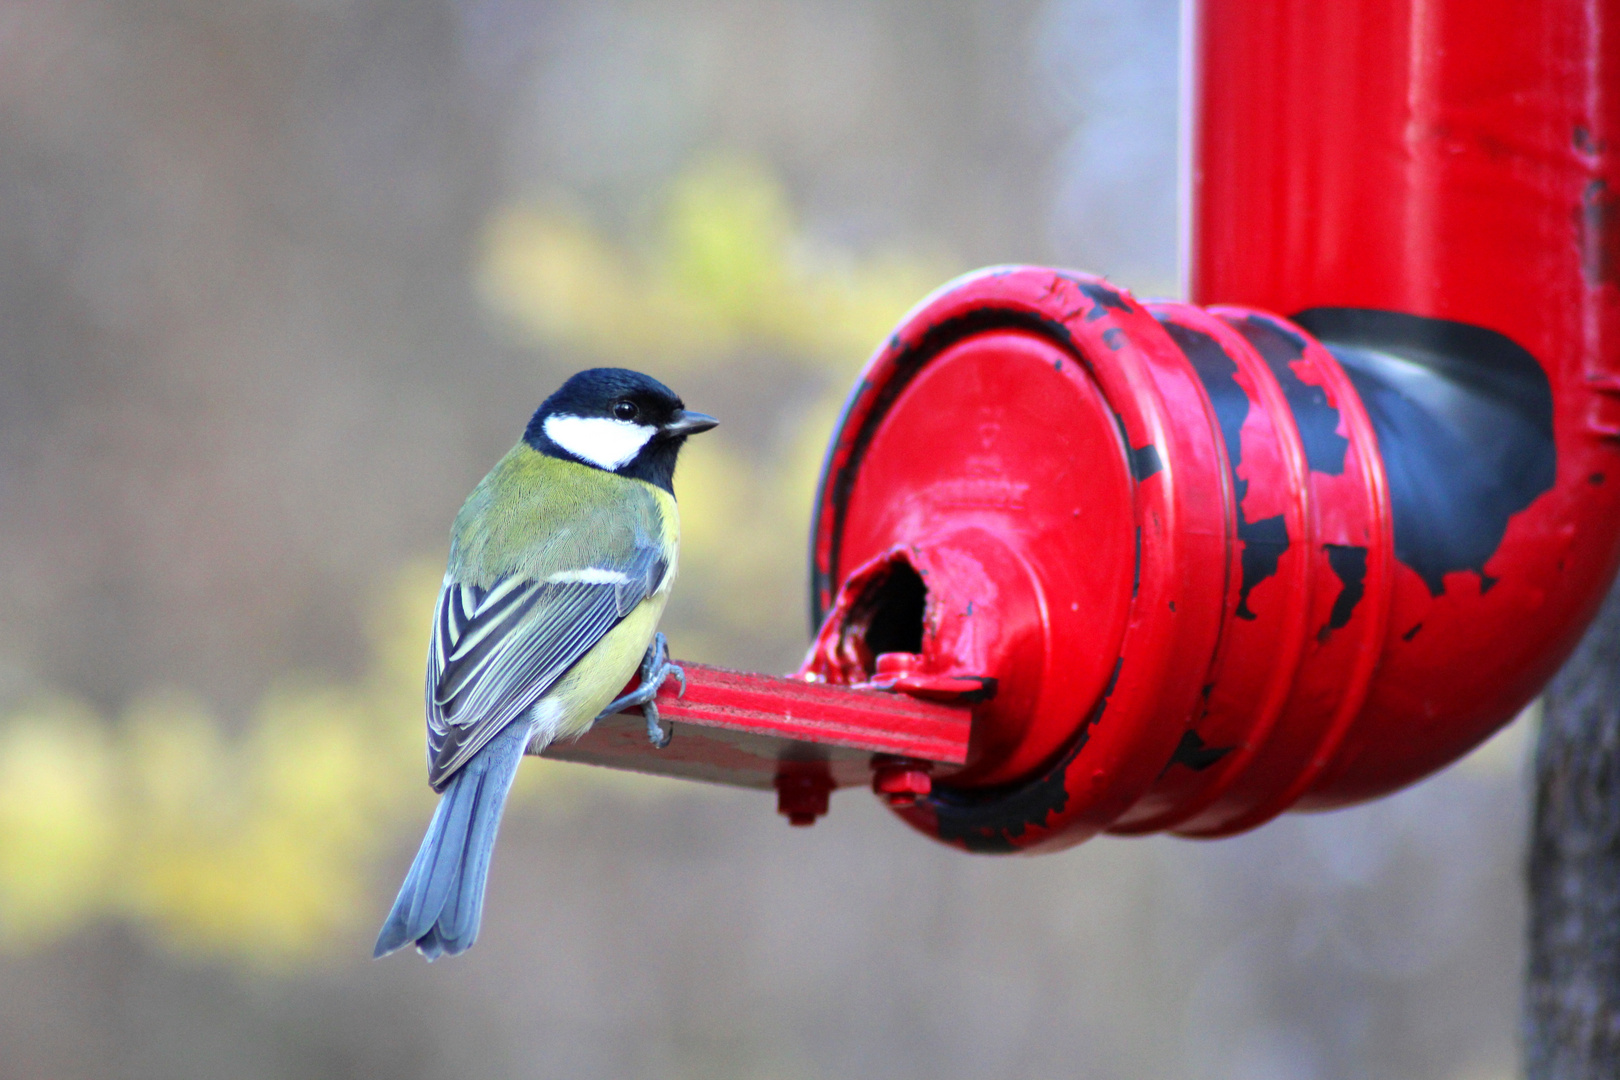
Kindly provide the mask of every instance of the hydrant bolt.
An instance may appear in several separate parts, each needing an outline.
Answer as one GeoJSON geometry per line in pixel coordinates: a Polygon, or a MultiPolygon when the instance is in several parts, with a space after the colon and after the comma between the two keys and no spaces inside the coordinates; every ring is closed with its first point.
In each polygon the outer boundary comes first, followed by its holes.
{"type": "Polygon", "coordinates": [[[932,786],[928,763],[917,762],[886,763],[877,767],[873,776],[873,791],[885,799],[890,806],[897,809],[911,806],[931,792],[932,786]]]}

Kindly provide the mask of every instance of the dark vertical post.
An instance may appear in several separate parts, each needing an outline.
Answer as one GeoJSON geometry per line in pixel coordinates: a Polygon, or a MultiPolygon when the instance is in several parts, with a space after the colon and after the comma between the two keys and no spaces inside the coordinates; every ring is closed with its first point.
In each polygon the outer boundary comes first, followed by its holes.
{"type": "Polygon", "coordinates": [[[1590,1080],[1620,1076],[1620,587],[1616,587],[1575,654],[1548,688],[1535,763],[1535,808],[1529,859],[1530,916],[1528,977],[1524,1005],[1525,1069],[1530,1080],[1590,1080]]]}

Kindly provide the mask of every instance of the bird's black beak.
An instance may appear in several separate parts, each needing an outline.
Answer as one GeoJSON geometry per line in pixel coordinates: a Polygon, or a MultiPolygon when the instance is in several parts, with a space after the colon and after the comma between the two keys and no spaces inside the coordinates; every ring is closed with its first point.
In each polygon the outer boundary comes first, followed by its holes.
{"type": "Polygon", "coordinates": [[[719,422],[716,418],[702,413],[683,409],[676,412],[670,421],[662,426],[661,433],[668,438],[682,437],[706,431],[717,426],[719,422]]]}

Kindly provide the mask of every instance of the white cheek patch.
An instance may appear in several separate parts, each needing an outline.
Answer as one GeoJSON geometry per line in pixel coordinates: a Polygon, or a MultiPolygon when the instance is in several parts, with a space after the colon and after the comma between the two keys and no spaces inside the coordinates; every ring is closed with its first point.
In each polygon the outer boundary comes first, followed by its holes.
{"type": "Polygon", "coordinates": [[[605,470],[613,471],[628,463],[636,456],[657,431],[654,427],[611,418],[557,415],[545,419],[544,430],[547,437],[568,452],[605,470]]]}

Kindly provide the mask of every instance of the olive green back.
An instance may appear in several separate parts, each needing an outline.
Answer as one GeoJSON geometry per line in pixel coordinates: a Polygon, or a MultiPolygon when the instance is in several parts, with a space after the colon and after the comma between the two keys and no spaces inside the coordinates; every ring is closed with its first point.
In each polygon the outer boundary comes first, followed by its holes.
{"type": "Polygon", "coordinates": [[[632,563],[637,548],[658,544],[673,564],[679,529],[675,499],[653,485],[540,453],[520,441],[476,487],[456,517],[452,530],[448,572],[454,580],[484,586],[511,574],[540,580],[556,572],[594,567],[609,569],[632,563]]]}

